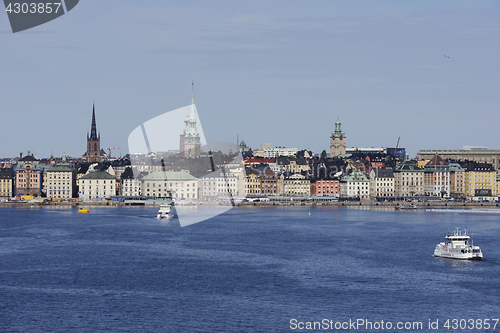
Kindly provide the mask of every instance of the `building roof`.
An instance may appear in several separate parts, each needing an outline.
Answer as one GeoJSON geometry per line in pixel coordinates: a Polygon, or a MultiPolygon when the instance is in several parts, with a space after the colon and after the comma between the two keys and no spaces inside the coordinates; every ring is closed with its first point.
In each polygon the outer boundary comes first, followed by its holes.
{"type": "Polygon", "coordinates": [[[80,178],[81,179],[85,180],[86,179],[115,179],[115,177],[114,177],[108,173],[103,171],[92,171],[94,172],[89,172],[89,173],[80,178]]]}
{"type": "Polygon", "coordinates": [[[373,171],[375,175],[375,178],[394,178],[394,174],[392,169],[378,168],[374,169],[372,169],[372,173],[373,171]]]}
{"type": "Polygon", "coordinates": [[[51,168],[46,170],[46,172],[70,172],[74,171],[74,170],[68,167],[64,166],[54,166],[56,167],[51,167],[51,168]]]}
{"type": "Polygon", "coordinates": [[[26,161],[24,162],[33,161],[40,161],[33,156],[34,155],[28,155],[24,157],[19,159],[18,161],[26,161]]]}
{"type": "Polygon", "coordinates": [[[399,164],[397,164],[394,170],[396,172],[423,172],[424,170],[417,165],[415,161],[408,160],[410,161],[405,161],[399,164]]]}
{"type": "Polygon", "coordinates": [[[486,163],[481,163],[473,161],[466,161],[462,163],[462,167],[466,172],[477,171],[495,171],[494,167],[490,164],[486,163]]]}
{"type": "Polygon", "coordinates": [[[439,166],[441,167],[446,166],[449,164],[445,161],[436,153],[436,155],[424,166],[427,167],[434,167],[439,166]]]}
{"type": "Polygon", "coordinates": [[[0,179],[12,179],[14,176],[14,172],[13,168],[0,168],[0,179]]]}
{"type": "Polygon", "coordinates": [[[363,173],[355,171],[348,175],[341,178],[341,181],[344,182],[366,182],[370,181],[368,179],[363,173]]]}
{"type": "Polygon", "coordinates": [[[164,172],[152,172],[147,175],[142,179],[145,180],[169,180],[167,181],[174,180],[180,180],[184,181],[197,180],[197,178],[193,176],[186,172],[180,171],[166,171],[164,172]]]}
{"type": "Polygon", "coordinates": [[[459,163],[458,163],[452,162],[454,163],[449,163],[450,171],[453,172],[463,172],[465,171],[459,163]]]}

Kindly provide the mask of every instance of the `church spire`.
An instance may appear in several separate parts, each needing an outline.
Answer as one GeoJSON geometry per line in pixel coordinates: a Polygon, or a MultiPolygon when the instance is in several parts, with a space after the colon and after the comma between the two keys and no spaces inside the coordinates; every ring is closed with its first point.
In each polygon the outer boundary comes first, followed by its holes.
{"type": "Polygon", "coordinates": [[[194,81],[193,79],[192,86],[192,100],[190,116],[189,117],[191,121],[195,121],[195,117],[194,96],[194,81]]]}
{"type": "Polygon", "coordinates": [[[95,105],[93,102],[93,108],[92,119],[91,130],[90,139],[98,140],[97,133],[95,117],[95,105]]]}

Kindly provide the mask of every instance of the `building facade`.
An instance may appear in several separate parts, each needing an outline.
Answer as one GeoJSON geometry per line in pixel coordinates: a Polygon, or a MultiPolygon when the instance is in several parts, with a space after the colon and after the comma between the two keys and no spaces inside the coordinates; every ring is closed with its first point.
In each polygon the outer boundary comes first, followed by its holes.
{"type": "Polygon", "coordinates": [[[115,177],[104,171],[92,171],[81,177],[79,181],[80,198],[83,200],[102,200],[109,199],[110,197],[115,195],[115,184],[116,180],[115,177]]]}
{"type": "Polygon", "coordinates": [[[449,163],[450,173],[450,196],[454,198],[464,198],[464,181],[465,171],[460,164],[456,163],[449,163]]]}
{"type": "Polygon", "coordinates": [[[197,178],[191,175],[187,172],[179,171],[167,171],[163,172],[154,172],[147,175],[142,178],[142,196],[163,197],[170,197],[181,200],[184,199],[191,200],[195,200],[199,198],[198,187],[199,183],[197,178]]]}
{"type": "Polygon", "coordinates": [[[283,180],[282,184],[283,188],[283,195],[288,196],[310,196],[310,180],[304,174],[297,173],[289,175],[283,175],[283,180]]]}
{"type": "Polygon", "coordinates": [[[131,197],[142,196],[142,185],[141,176],[140,172],[135,178],[132,167],[126,167],[124,171],[120,176],[121,182],[121,195],[131,197]]]}
{"type": "Polygon", "coordinates": [[[12,168],[0,168],[0,197],[6,198],[10,198],[14,196],[14,169],[12,168]]]}
{"type": "Polygon", "coordinates": [[[16,174],[16,191],[15,195],[26,195],[35,197],[39,197],[41,192],[42,172],[39,162],[35,157],[28,152],[28,155],[19,159],[15,170],[16,174]]]}
{"type": "Polygon", "coordinates": [[[326,178],[310,179],[310,192],[311,196],[328,196],[339,197],[340,193],[340,183],[338,178],[336,177],[329,178],[325,177],[326,178]]]}
{"type": "Polygon", "coordinates": [[[495,200],[498,196],[496,183],[497,177],[497,173],[491,164],[485,163],[480,163],[472,161],[468,161],[461,164],[465,171],[464,186],[464,194],[467,200],[495,200]]]}
{"type": "Polygon", "coordinates": [[[75,170],[65,166],[56,166],[51,168],[46,171],[47,181],[46,179],[47,185],[47,198],[56,199],[69,199],[75,197],[76,183],[76,175],[75,170]]]}
{"type": "Polygon", "coordinates": [[[451,182],[450,173],[450,169],[449,164],[445,161],[437,154],[424,166],[424,194],[429,196],[448,197],[450,196],[450,186],[451,182]]]}
{"type": "Polygon", "coordinates": [[[424,170],[417,165],[414,161],[404,161],[404,162],[397,164],[393,171],[394,175],[394,192],[395,196],[402,197],[406,197],[424,195],[424,170]]]}
{"type": "Polygon", "coordinates": [[[368,199],[370,192],[370,180],[361,172],[355,171],[350,174],[341,178],[340,183],[340,196],[344,198],[351,198],[368,199]]]}
{"type": "Polygon", "coordinates": [[[370,198],[385,197],[390,197],[394,196],[394,174],[392,169],[372,169],[370,173],[370,198]]]}

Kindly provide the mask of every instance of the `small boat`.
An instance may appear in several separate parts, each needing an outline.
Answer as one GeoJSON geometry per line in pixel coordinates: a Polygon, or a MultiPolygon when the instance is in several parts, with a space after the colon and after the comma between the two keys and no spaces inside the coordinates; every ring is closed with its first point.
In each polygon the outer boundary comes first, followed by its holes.
{"type": "Polygon", "coordinates": [[[475,246],[469,242],[470,236],[467,235],[467,227],[463,235],[459,228],[456,228],[452,234],[447,233],[445,237],[446,241],[441,243],[437,244],[434,252],[434,257],[443,257],[447,258],[467,260],[476,259],[482,259],[483,255],[479,246],[475,246]]]}
{"type": "Polygon", "coordinates": [[[160,219],[169,219],[174,217],[174,213],[172,211],[171,205],[169,204],[161,204],[161,205],[157,213],[157,218],[160,219]]]}
{"type": "Polygon", "coordinates": [[[402,205],[397,205],[396,204],[395,209],[417,209],[417,206],[413,204],[404,204],[402,205]]]}
{"type": "Polygon", "coordinates": [[[78,209],[78,213],[89,213],[90,211],[90,209],[88,208],[82,207],[78,209]]]}

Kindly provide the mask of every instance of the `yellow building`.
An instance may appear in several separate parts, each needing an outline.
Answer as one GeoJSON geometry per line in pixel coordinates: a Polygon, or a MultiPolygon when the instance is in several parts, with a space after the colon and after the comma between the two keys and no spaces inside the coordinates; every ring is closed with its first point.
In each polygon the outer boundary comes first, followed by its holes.
{"type": "Polygon", "coordinates": [[[310,180],[303,175],[298,173],[296,173],[289,176],[283,177],[282,185],[283,187],[283,195],[288,196],[310,196],[310,180]]]}
{"type": "Polygon", "coordinates": [[[491,164],[469,161],[461,165],[465,169],[464,186],[464,193],[467,200],[496,200],[498,196],[497,177],[497,173],[491,164]]]}
{"type": "Polygon", "coordinates": [[[13,187],[14,181],[14,173],[13,168],[0,168],[0,197],[4,197],[9,198],[14,196],[13,191],[14,185],[13,187]]]}
{"type": "Polygon", "coordinates": [[[261,182],[260,173],[257,171],[251,170],[247,170],[246,172],[245,185],[245,195],[260,195],[261,193],[261,182]]]}
{"type": "Polygon", "coordinates": [[[263,150],[254,150],[252,153],[253,157],[265,158],[265,151],[263,150]]]}

